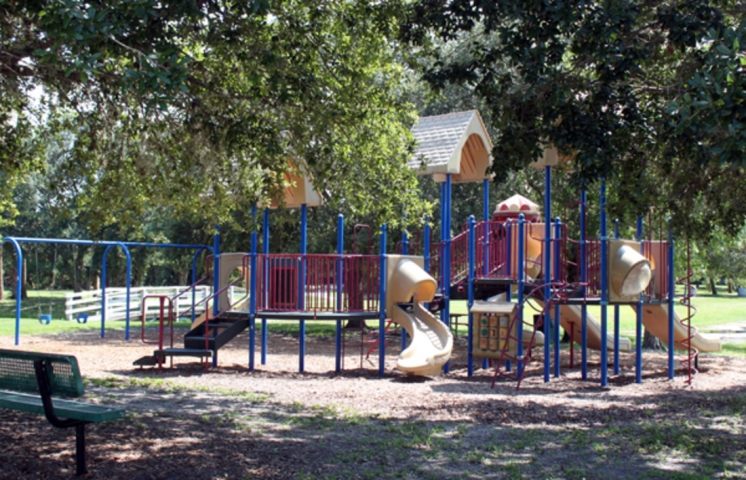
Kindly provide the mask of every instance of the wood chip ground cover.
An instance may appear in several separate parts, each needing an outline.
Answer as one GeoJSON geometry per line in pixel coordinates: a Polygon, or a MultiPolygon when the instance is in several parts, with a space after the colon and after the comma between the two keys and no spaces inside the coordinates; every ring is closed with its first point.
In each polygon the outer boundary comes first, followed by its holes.
{"type": "MultiPolygon", "coordinates": [[[[386,358],[386,376],[377,377],[377,356],[364,361],[361,369],[358,346],[348,345],[344,374],[334,375],[333,337],[310,337],[307,346],[306,373],[298,374],[297,337],[271,334],[268,363],[248,373],[247,338],[242,336],[220,351],[220,367],[205,373],[203,365],[177,358],[174,369],[136,369],[131,362],[153,349],[114,332],[102,340],[94,333],[23,337],[21,349],[76,354],[85,377],[88,402],[120,404],[129,411],[125,420],[88,427],[89,479],[348,478],[746,478],[746,443],[742,413],[746,404],[746,363],[743,359],[704,355],[693,388],[685,387],[681,371],[674,381],[667,381],[665,354],[645,352],[643,385],[634,384],[634,356],[622,354],[622,374],[611,378],[609,389],[598,386],[598,358],[595,352],[590,357],[590,380],[582,380],[578,369],[568,369],[567,351],[563,351],[562,378],[543,384],[540,359],[530,364],[528,376],[518,392],[510,381],[490,389],[491,373],[480,369],[472,379],[465,375],[465,341],[459,339],[450,374],[434,378],[411,378],[396,372],[393,347],[386,358]]],[[[0,409],[0,478],[70,478],[74,476],[74,432],[54,429],[42,418],[0,409]]],[[[0,346],[10,347],[11,338],[1,337],[0,346]]],[[[398,345],[398,338],[391,338],[388,345],[398,345]]]]}

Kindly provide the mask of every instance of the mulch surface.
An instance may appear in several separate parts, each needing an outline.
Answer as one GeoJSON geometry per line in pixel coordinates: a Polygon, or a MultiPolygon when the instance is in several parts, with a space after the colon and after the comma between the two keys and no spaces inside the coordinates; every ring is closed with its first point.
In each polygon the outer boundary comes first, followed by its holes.
{"type": "MultiPolygon", "coordinates": [[[[330,408],[369,418],[435,422],[467,422],[475,424],[551,428],[579,427],[635,420],[653,411],[664,416],[679,415],[683,409],[713,408],[746,391],[746,360],[721,356],[701,356],[701,370],[689,387],[683,371],[677,371],[675,380],[668,380],[666,353],[644,352],[643,383],[634,383],[634,354],[620,354],[621,375],[611,375],[608,388],[599,386],[599,352],[589,353],[589,379],[582,380],[578,355],[575,368],[569,369],[568,351],[562,351],[562,377],[545,384],[540,350],[536,350],[519,391],[513,381],[501,380],[491,389],[492,372],[479,369],[471,379],[466,373],[466,346],[463,338],[457,340],[449,374],[431,378],[409,377],[395,370],[399,338],[390,338],[384,377],[377,375],[378,357],[359,358],[359,337],[348,339],[343,374],[334,374],[334,338],[309,337],[304,373],[298,373],[298,338],[271,334],[267,365],[260,365],[257,347],[256,372],[248,372],[248,338],[244,334],[220,351],[219,367],[209,369],[190,359],[176,358],[173,369],[136,368],[131,363],[154,349],[136,339],[125,341],[122,333],[114,332],[102,340],[96,332],[24,337],[20,349],[77,355],[84,378],[126,379],[128,387],[119,389],[88,385],[89,401],[122,405],[131,415],[124,420],[88,427],[89,479],[131,479],[297,478],[301,472],[324,472],[324,449],[311,437],[284,439],[272,425],[289,424],[298,408],[330,408]],[[237,429],[237,423],[220,423],[227,411],[239,418],[272,418],[262,427],[247,421],[245,430],[237,429]],[[137,388],[137,380],[161,378],[185,390],[137,388]],[[239,395],[243,391],[261,396],[257,403],[239,395]]],[[[0,409],[0,479],[74,477],[74,429],[64,431],[52,428],[43,417],[0,409]]],[[[1,337],[0,348],[11,347],[12,338],[1,337]]],[[[684,354],[677,353],[677,368],[684,354]]]]}

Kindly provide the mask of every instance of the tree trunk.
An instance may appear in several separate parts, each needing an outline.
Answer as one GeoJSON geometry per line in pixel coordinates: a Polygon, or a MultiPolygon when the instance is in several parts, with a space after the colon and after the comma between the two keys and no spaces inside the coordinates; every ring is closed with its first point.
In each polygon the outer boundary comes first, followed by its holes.
{"type": "Polygon", "coordinates": [[[179,275],[179,285],[189,285],[190,283],[189,277],[190,271],[185,271],[187,272],[179,272],[178,277],[179,275]]]}
{"type": "Polygon", "coordinates": [[[710,286],[713,297],[718,295],[717,287],[716,289],[715,279],[714,278],[710,278],[710,286]]]}
{"type": "Polygon", "coordinates": [[[2,246],[0,246],[0,300],[5,300],[4,279],[3,259],[3,255],[2,246]]]}
{"type": "Polygon", "coordinates": [[[77,260],[78,254],[78,250],[79,249],[75,248],[75,252],[73,253],[72,260],[72,270],[73,284],[73,288],[74,292],[79,292],[80,288],[78,280],[78,274],[77,270],[78,264],[77,260]]]}
{"type": "Polygon", "coordinates": [[[51,275],[50,289],[54,289],[55,288],[56,280],[56,275],[57,253],[57,245],[54,245],[54,250],[52,262],[51,275]]]}
{"type": "Polygon", "coordinates": [[[22,300],[24,300],[28,298],[27,286],[27,263],[25,258],[23,259],[22,272],[22,289],[21,296],[22,300]]]}
{"type": "Polygon", "coordinates": [[[658,338],[653,335],[646,329],[644,331],[643,343],[642,347],[646,349],[661,350],[666,350],[662,343],[658,338]]]}

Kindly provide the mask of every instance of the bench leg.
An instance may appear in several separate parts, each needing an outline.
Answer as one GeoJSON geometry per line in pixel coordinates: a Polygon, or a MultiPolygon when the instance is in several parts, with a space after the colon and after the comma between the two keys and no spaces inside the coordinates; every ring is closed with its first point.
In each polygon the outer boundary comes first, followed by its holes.
{"type": "Polygon", "coordinates": [[[87,473],[86,465],[85,450],[85,424],[80,424],[76,426],[76,462],[77,474],[78,476],[83,475],[87,473]]]}

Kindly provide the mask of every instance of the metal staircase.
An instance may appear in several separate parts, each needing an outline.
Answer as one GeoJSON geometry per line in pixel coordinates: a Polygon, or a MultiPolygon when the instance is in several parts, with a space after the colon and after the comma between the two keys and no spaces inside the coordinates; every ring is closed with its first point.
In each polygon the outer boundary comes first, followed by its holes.
{"type": "Polygon", "coordinates": [[[238,335],[248,328],[249,324],[249,314],[244,312],[228,311],[213,319],[208,322],[204,322],[191,329],[184,337],[184,349],[202,349],[216,351],[221,348],[238,335]]]}
{"type": "MultiPolygon", "coordinates": [[[[145,356],[132,363],[136,366],[157,366],[161,368],[166,358],[170,358],[172,362],[174,357],[197,357],[202,359],[215,358],[218,350],[249,327],[250,317],[248,312],[232,310],[248,298],[248,293],[221,311],[211,317],[209,301],[217,302],[218,297],[243,279],[239,278],[200,301],[205,303],[205,311],[204,318],[191,328],[184,336],[184,348],[174,347],[174,337],[173,324],[175,319],[183,317],[185,312],[179,314],[174,312],[174,300],[192,290],[196,284],[181,292],[173,298],[163,295],[152,295],[144,297],[142,301],[142,341],[147,344],[153,344],[159,346],[151,356],[145,356]],[[148,298],[157,298],[160,305],[158,321],[159,327],[157,341],[145,339],[146,303],[148,298]],[[169,346],[165,345],[165,328],[169,328],[169,346]]],[[[205,368],[210,364],[205,360],[205,368]]]]}

